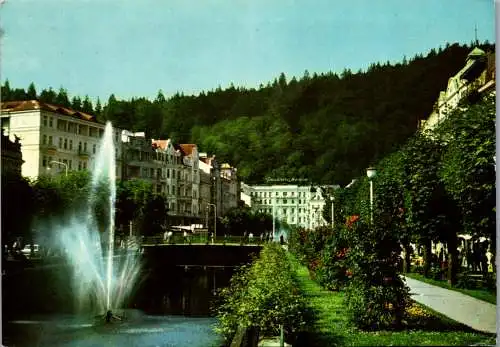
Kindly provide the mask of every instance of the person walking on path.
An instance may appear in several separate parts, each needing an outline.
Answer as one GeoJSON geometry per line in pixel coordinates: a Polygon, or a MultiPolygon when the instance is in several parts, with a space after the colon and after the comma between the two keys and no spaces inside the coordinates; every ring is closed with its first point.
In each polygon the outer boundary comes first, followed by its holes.
{"type": "Polygon", "coordinates": [[[492,304],[483,301],[458,292],[425,283],[408,277],[404,277],[414,300],[456,321],[466,325],[476,330],[491,333],[496,333],[496,306],[492,304]]]}

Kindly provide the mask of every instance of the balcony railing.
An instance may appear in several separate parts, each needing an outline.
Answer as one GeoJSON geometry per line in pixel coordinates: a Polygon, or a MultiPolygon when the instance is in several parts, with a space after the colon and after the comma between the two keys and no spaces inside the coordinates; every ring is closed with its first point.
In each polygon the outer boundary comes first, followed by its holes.
{"type": "Polygon", "coordinates": [[[83,159],[88,159],[90,155],[89,151],[87,150],[79,149],[78,152],[78,156],[82,158],[83,159]]]}

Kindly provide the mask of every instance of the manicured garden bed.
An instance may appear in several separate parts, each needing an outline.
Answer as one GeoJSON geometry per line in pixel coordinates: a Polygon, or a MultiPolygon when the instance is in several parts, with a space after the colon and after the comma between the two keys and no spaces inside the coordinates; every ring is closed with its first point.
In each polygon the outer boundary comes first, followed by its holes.
{"type": "Polygon", "coordinates": [[[315,314],[314,322],[308,327],[308,332],[303,335],[299,341],[300,346],[379,346],[398,345],[402,346],[443,345],[468,345],[480,343],[487,345],[495,345],[495,336],[477,332],[470,328],[440,315],[416,303],[409,309],[405,322],[406,329],[398,331],[385,331],[365,332],[358,329],[350,323],[347,315],[342,292],[335,292],[324,290],[314,281],[309,278],[309,273],[306,267],[299,264],[293,256],[289,254],[290,260],[295,268],[300,288],[315,314]]]}
{"type": "Polygon", "coordinates": [[[494,291],[486,289],[466,289],[454,287],[450,285],[444,280],[439,280],[431,279],[426,277],[421,274],[415,273],[408,273],[404,276],[430,284],[438,286],[444,288],[452,290],[465,294],[483,301],[491,303],[496,305],[496,294],[494,291]]]}

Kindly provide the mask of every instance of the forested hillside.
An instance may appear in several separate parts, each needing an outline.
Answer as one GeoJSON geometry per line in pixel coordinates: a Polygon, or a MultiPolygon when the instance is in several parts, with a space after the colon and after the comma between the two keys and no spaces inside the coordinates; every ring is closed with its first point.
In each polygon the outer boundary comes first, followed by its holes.
{"type": "MultiPolygon", "coordinates": [[[[128,100],[117,100],[113,94],[102,107],[100,101],[94,107],[88,98],[69,97],[67,90],[44,90],[38,95],[33,84],[27,90],[12,89],[6,81],[2,87],[2,101],[38,98],[42,101],[56,103],[98,115],[101,120],[111,120],[115,126],[134,131],[145,131],[151,138],[172,138],[175,142],[197,142],[201,151],[211,153],[237,167],[240,175],[246,183],[261,182],[268,178],[303,178],[315,183],[344,185],[357,176],[369,165],[398,147],[416,130],[418,121],[427,118],[440,91],[446,87],[448,79],[462,68],[471,46],[453,44],[443,49],[431,50],[426,56],[418,55],[394,65],[387,63],[373,63],[366,72],[343,71],[340,75],[330,72],[309,74],[307,70],[300,79],[286,77],[283,73],[273,81],[256,89],[241,88],[232,86],[202,93],[196,96],[177,94],[167,98],[160,91],[154,101],[139,97],[128,100]]],[[[482,44],[483,49],[490,51],[495,47],[482,44]]]]}

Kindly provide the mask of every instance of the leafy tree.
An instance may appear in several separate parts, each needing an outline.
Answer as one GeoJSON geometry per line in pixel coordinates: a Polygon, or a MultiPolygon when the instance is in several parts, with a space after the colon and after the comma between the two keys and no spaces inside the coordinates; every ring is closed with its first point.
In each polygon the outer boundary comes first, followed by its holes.
{"type": "Polygon", "coordinates": [[[130,180],[126,181],[119,181],[117,189],[117,195],[115,221],[116,226],[123,231],[128,227],[130,222],[133,222],[140,231],[144,230],[143,225],[146,227],[148,222],[145,221],[146,215],[146,205],[152,196],[152,187],[150,183],[142,180],[130,180]]]}
{"type": "Polygon", "coordinates": [[[23,237],[27,242],[32,244],[33,235],[31,227],[32,218],[35,211],[34,199],[34,191],[27,180],[19,176],[2,172],[1,184],[2,198],[1,212],[2,214],[1,222],[2,240],[2,247],[6,245],[11,246],[16,237],[23,237]]]}
{"type": "Polygon", "coordinates": [[[142,231],[142,235],[154,235],[162,232],[166,224],[167,217],[166,198],[162,195],[154,195],[149,197],[144,207],[143,215],[142,231]]]}
{"type": "Polygon", "coordinates": [[[444,146],[441,166],[438,172],[446,190],[460,210],[457,218],[461,222],[463,231],[476,237],[485,236],[491,239],[492,250],[495,251],[495,208],[496,204],[495,197],[495,171],[493,158],[495,154],[495,101],[493,97],[489,97],[482,101],[465,109],[459,109],[452,113],[436,131],[436,136],[444,146]]]}

